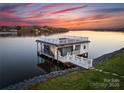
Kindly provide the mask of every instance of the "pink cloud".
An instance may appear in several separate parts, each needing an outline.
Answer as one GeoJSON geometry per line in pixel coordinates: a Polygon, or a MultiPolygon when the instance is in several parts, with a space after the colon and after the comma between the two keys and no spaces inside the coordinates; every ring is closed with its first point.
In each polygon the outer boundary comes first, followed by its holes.
{"type": "Polygon", "coordinates": [[[58,10],[54,12],[46,13],[39,15],[28,17],[29,19],[36,18],[41,18],[45,16],[57,15],[58,14],[63,14],[67,12],[73,11],[79,9],[87,7],[87,5],[83,5],[85,6],[74,7],[60,10],[58,10]]]}
{"type": "Polygon", "coordinates": [[[41,8],[34,9],[30,11],[26,11],[22,13],[18,13],[18,15],[30,15],[36,13],[37,14],[38,13],[42,13],[41,10],[45,10],[53,8],[60,6],[67,5],[67,4],[62,3],[58,3],[56,4],[50,4],[43,6],[39,7],[41,8]]]}
{"type": "Polygon", "coordinates": [[[58,14],[67,12],[72,11],[83,8],[87,7],[87,5],[85,5],[83,6],[75,7],[62,10],[53,12],[52,14],[58,14]]]}

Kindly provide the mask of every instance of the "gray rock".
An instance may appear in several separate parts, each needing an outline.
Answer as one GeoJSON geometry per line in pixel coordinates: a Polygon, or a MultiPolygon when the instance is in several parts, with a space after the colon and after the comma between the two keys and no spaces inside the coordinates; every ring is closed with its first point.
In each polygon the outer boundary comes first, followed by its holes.
{"type": "Polygon", "coordinates": [[[11,85],[3,89],[4,90],[19,90],[28,89],[28,87],[41,82],[44,81],[49,80],[47,79],[52,78],[58,76],[65,75],[63,74],[68,73],[74,71],[82,69],[78,67],[76,67],[74,68],[68,69],[59,71],[55,71],[48,74],[36,76],[34,78],[26,80],[23,80],[23,81],[13,85],[11,85]]]}

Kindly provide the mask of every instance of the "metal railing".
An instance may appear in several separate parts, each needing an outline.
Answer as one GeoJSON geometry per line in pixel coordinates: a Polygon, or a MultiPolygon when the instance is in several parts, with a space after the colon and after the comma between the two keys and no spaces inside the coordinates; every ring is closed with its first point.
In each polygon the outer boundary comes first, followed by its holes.
{"type": "Polygon", "coordinates": [[[70,62],[74,64],[88,69],[88,68],[92,67],[92,59],[85,58],[74,55],[67,54],[67,56],[64,56],[58,55],[58,60],[62,61],[63,62],[70,62]]]}
{"type": "Polygon", "coordinates": [[[75,55],[80,54],[80,50],[74,50],[76,51],[68,52],[67,55],[75,55]]]}
{"type": "Polygon", "coordinates": [[[53,43],[56,44],[63,44],[76,42],[83,41],[88,41],[88,37],[84,37],[72,36],[66,36],[63,38],[68,38],[66,39],[60,39],[61,37],[56,38],[52,37],[41,37],[40,40],[47,42],[53,43]]]}
{"type": "Polygon", "coordinates": [[[73,63],[77,65],[85,68],[89,68],[92,67],[92,59],[85,58],[73,55],[71,56],[69,56],[69,60],[73,63]]]}
{"type": "Polygon", "coordinates": [[[69,57],[65,56],[58,55],[58,60],[64,62],[68,62],[68,58],[69,57]]]}

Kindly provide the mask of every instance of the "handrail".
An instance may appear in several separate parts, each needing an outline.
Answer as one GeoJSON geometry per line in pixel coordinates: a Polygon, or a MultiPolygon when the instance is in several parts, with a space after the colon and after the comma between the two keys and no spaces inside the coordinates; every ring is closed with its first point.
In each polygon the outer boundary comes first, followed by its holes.
{"type": "Polygon", "coordinates": [[[69,57],[70,61],[75,64],[82,65],[88,68],[91,67],[92,67],[92,59],[90,59],[86,58],[88,59],[74,55],[70,56],[69,57]]]}
{"type": "Polygon", "coordinates": [[[80,41],[88,41],[88,37],[84,37],[72,36],[67,36],[63,38],[67,38],[69,39],[64,39],[60,40],[59,38],[61,37],[56,38],[52,37],[43,37],[43,35],[40,39],[40,40],[52,43],[60,44],[63,43],[76,42],[79,40],[80,41]]]}
{"type": "Polygon", "coordinates": [[[67,55],[74,55],[80,53],[80,50],[74,50],[76,51],[68,52],[67,55]]]}

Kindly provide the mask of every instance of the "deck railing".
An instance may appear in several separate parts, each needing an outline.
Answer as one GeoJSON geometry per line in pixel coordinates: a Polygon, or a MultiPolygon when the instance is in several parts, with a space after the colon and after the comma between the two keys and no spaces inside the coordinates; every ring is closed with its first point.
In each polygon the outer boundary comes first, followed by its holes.
{"type": "Polygon", "coordinates": [[[57,44],[63,44],[76,42],[83,41],[88,41],[88,37],[84,37],[70,36],[66,36],[63,38],[68,38],[66,39],[61,39],[57,38],[45,37],[41,37],[41,40],[47,42],[57,44]]]}
{"type": "Polygon", "coordinates": [[[67,56],[68,55],[75,55],[80,54],[80,50],[76,50],[71,52],[68,52],[67,56]]]}
{"type": "Polygon", "coordinates": [[[56,39],[43,38],[40,40],[47,42],[55,44],[59,44],[59,41],[56,39]]]}
{"type": "Polygon", "coordinates": [[[85,58],[74,55],[72,55],[67,58],[73,63],[77,65],[88,69],[88,68],[92,67],[92,59],[85,58]]]}
{"type": "Polygon", "coordinates": [[[77,39],[83,41],[88,41],[88,37],[83,37],[73,36],[69,36],[69,37],[77,39]]]}
{"type": "Polygon", "coordinates": [[[58,59],[63,62],[69,62],[74,64],[88,69],[88,68],[92,67],[92,59],[85,58],[74,55],[67,54],[69,55],[65,56],[58,55],[58,59]]]}
{"type": "MultiPolygon", "coordinates": [[[[73,54],[74,55],[67,54],[67,56],[64,56],[58,55],[57,59],[56,57],[55,59],[60,61],[64,63],[69,62],[74,64],[88,69],[88,68],[92,67],[92,59],[85,58],[77,56],[73,54]]],[[[41,53],[51,58],[53,58],[53,57],[49,55],[44,52],[41,53]]]]}
{"type": "Polygon", "coordinates": [[[62,61],[63,62],[68,62],[68,60],[67,56],[64,56],[58,55],[58,60],[62,61]]]}

